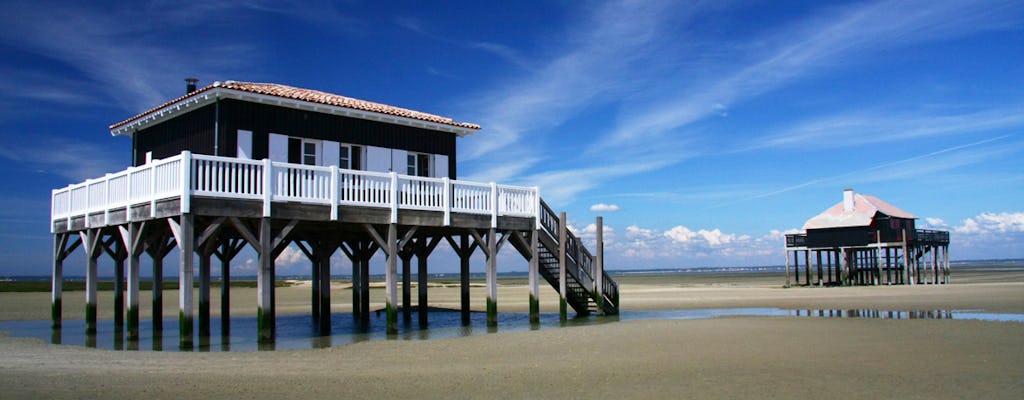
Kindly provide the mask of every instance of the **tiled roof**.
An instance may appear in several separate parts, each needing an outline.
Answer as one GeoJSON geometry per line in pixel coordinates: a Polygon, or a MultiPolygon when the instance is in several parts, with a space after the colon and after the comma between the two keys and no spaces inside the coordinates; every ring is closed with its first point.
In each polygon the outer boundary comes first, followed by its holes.
{"type": "Polygon", "coordinates": [[[853,195],[853,210],[844,212],[844,205],[842,201],[807,221],[804,226],[803,230],[814,229],[869,226],[877,213],[881,213],[891,217],[910,219],[916,219],[917,217],[890,204],[874,196],[857,193],[853,195]]]}
{"type": "Polygon", "coordinates": [[[216,82],[210,85],[200,88],[184,96],[179,97],[109,127],[111,131],[179,102],[215,89],[227,89],[289,99],[371,112],[454,126],[461,128],[477,130],[481,127],[476,124],[465,122],[457,122],[450,118],[403,108],[348,97],[320,91],[293,87],[279,84],[230,81],[216,82]]]}

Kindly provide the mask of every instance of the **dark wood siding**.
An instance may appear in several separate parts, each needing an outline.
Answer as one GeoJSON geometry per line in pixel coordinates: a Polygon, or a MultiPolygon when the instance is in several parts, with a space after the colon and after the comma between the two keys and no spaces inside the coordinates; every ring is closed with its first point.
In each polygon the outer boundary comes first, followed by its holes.
{"type": "Polygon", "coordinates": [[[136,165],[145,164],[146,152],[152,151],[155,159],[166,158],[179,154],[186,149],[198,154],[214,154],[214,147],[215,105],[212,104],[136,132],[133,137],[135,155],[133,159],[136,165]]]}
{"type": "Polygon", "coordinates": [[[237,129],[253,131],[253,158],[260,159],[268,157],[268,134],[275,133],[290,136],[333,141],[351,144],[399,149],[415,152],[445,155],[449,157],[449,177],[456,178],[456,135],[451,133],[322,113],[276,106],[227,99],[220,101],[220,125],[222,145],[221,155],[237,157],[237,129]]]}
{"type": "Polygon", "coordinates": [[[903,230],[906,229],[908,236],[913,237],[915,231],[914,220],[901,218],[892,218],[879,214],[873,220],[871,226],[861,227],[834,228],[822,229],[808,229],[806,242],[808,247],[816,248],[833,247],[864,246],[878,241],[878,236],[881,235],[881,242],[901,242],[903,238],[903,230]]]}
{"type": "Polygon", "coordinates": [[[398,149],[414,152],[447,155],[448,159],[449,178],[456,178],[456,134],[322,113],[230,99],[224,99],[201,108],[140,131],[133,137],[136,165],[144,163],[146,151],[152,151],[154,158],[163,158],[175,155],[186,149],[198,154],[214,154],[214,141],[218,140],[218,153],[223,156],[237,157],[237,129],[253,131],[252,155],[254,159],[268,158],[269,133],[275,133],[290,136],[333,141],[350,144],[398,149]],[[219,128],[220,134],[215,136],[214,126],[219,128]]]}

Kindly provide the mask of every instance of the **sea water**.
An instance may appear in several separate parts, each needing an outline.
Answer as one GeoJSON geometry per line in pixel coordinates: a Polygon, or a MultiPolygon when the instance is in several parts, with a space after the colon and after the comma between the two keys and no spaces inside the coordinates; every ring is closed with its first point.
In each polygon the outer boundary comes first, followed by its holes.
{"type": "Polygon", "coordinates": [[[416,311],[407,321],[400,314],[397,334],[386,334],[385,312],[374,312],[365,320],[357,320],[349,313],[332,313],[330,335],[321,335],[320,330],[309,315],[281,315],[277,317],[274,343],[260,343],[257,339],[257,321],[255,317],[232,317],[226,334],[219,318],[210,318],[210,336],[194,335],[194,344],[180,348],[177,319],[164,319],[162,330],[153,330],[151,320],[140,320],[139,340],[128,340],[124,329],[115,328],[112,320],[98,320],[96,334],[86,335],[84,320],[65,320],[61,329],[51,329],[50,321],[0,321],[0,331],[8,331],[12,336],[38,338],[51,343],[114,350],[145,351],[256,351],[310,349],[341,346],[368,340],[432,340],[494,333],[563,328],[636,320],[671,320],[750,316],[837,318],[924,319],[942,319],[998,321],[1024,323],[1024,314],[987,313],[970,310],[929,310],[907,311],[860,309],[723,308],[719,309],[688,309],[625,311],[615,316],[589,316],[570,318],[562,322],[557,313],[540,313],[540,323],[530,323],[528,313],[500,313],[498,326],[487,326],[485,313],[471,313],[468,325],[462,322],[461,312],[456,310],[430,310],[428,325],[420,325],[416,311]]]}

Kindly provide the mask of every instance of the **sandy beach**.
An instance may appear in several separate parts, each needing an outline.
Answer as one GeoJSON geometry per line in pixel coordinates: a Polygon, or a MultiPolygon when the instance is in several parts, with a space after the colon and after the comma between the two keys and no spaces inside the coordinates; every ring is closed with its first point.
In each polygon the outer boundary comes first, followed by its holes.
{"type": "MultiPolygon", "coordinates": [[[[1024,398],[1024,323],[953,320],[769,317],[731,317],[699,320],[645,320],[422,341],[372,341],[318,350],[232,353],[177,353],[113,351],[47,344],[35,339],[0,337],[0,392],[7,398],[147,397],[152,398],[210,397],[255,398],[308,397],[331,398],[553,398],[557,397],[702,398],[1024,398]]],[[[1024,314],[1024,271],[965,271],[954,275],[952,285],[831,288],[803,287],[784,289],[779,274],[735,274],[676,276],[628,276],[620,278],[623,310],[698,308],[776,307],[790,309],[966,310],[1024,314]]],[[[49,293],[1,293],[0,320],[49,319],[49,293]]],[[[309,285],[300,284],[277,290],[278,314],[309,312],[309,285]]],[[[499,289],[499,312],[526,311],[528,290],[522,280],[506,280],[499,289]]],[[[255,289],[232,289],[232,315],[252,315],[255,311],[255,289]]],[[[458,308],[458,287],[430,287],[430,306],[458,308]]],[[[84,292],[65,292],[65,319],[82,319],[84,292]]],[[[351,295],[344,282],[335,282],[333,312],[349,312],[351,295]]],[[[542,311],[557,311],[556,293],[548,286],[541,289],[542,311]]],[[[110,318],[112,292],[100,292],[100,318],[110,318]]],[[[177,314],[177,293],[169,290],[165,295],[165,315],[177,314]]],[[[483,309],[484,288],[473,288],[473,309],[483,309]]],[[[383,306],[383,289],[373,290],[374,308],[383,306]]],[[[142,295],[142,316],[149,315],[149,296],[142,295]]],[[[219,309],[215,290],[213,310],[219,309]]]]}

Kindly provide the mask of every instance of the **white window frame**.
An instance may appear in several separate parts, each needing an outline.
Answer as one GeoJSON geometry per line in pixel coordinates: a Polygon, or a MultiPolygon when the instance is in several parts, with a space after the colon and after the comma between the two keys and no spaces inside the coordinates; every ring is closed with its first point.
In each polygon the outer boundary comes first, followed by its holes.
{"type": "Polygon", "coordinates": [[[302,138],[300,147],[301,153],[300,160],[302,165],[315,165],[317,166],[322,165],[322,157],[323,153],[321,140],[313,139],[308,139],[302,138]],[[312,155],[313,157],[313,163],[311,164],[307,162],[307,145],[312,145],[314,151],[312,155]]]}

